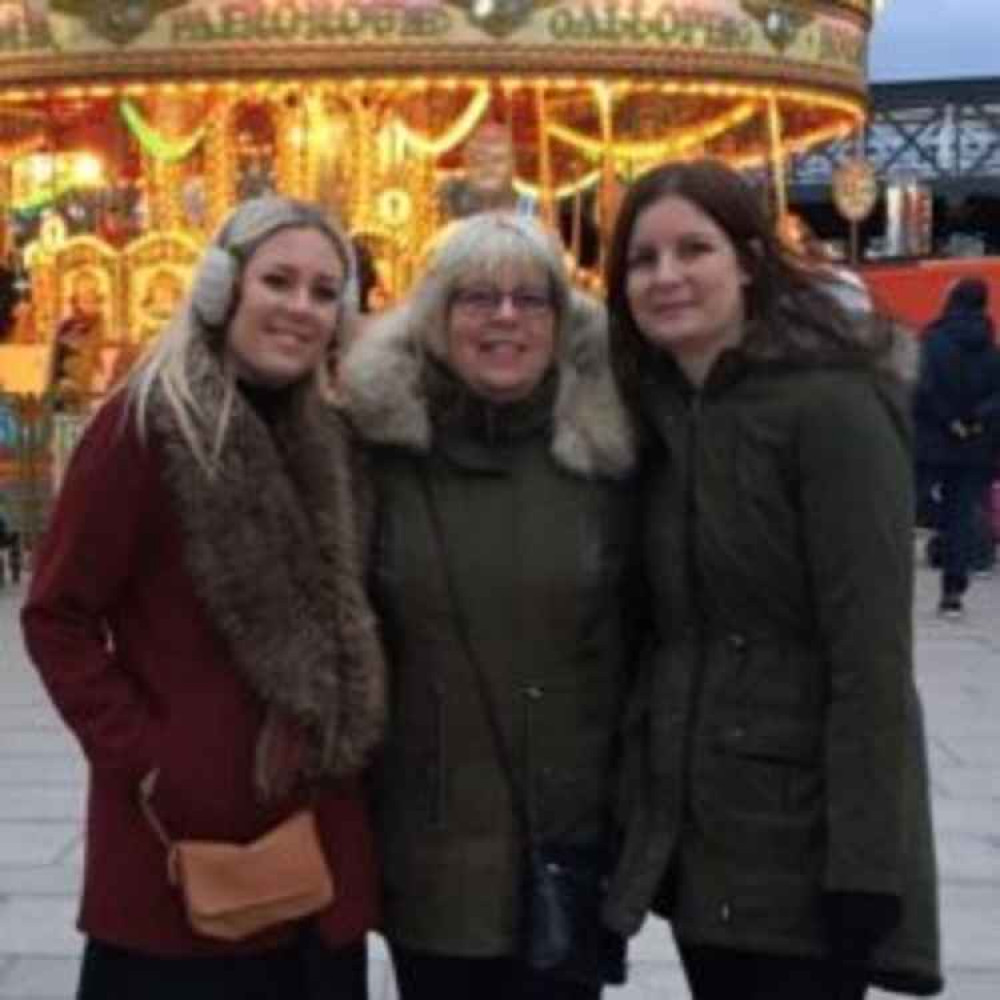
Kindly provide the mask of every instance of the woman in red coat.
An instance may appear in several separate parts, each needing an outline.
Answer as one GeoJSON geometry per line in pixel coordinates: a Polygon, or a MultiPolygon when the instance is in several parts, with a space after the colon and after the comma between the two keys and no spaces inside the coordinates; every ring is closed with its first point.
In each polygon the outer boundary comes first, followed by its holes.
{"type": "Polygon", "coordinates": [[[354,262],[346,238],[312,207],[279,197],[244,202],[223,228],[198,267],[189,296],[126,385],[95,416],[73,457],[47,535],[39,549],[23,622],[26,643],[56,706],[78,738],[91,767],[81,928],[87,936],[78,1000],[280,1000],[311,997],[360,998],[365,994],[364,935],[377,921],[375,872],[368,820],[358,774],[383,731],[383,661],[362,584],[366,495],[342,422],[324,401],[328,354],[349,320],[354,298],[354,262]],[[140,783],[155,771],[153,807],[172,838],[246,843],[262,835],[310,802],[337,891],[332,905],[314,916],[231,944],[199,935],[189,926],[178,891],[167,878],[166,851],[140,809],[140,783]]]}

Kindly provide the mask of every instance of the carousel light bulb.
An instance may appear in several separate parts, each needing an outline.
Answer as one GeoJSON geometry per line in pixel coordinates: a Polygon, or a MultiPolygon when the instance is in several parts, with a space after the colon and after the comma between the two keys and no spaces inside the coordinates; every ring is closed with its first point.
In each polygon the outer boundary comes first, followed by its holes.
{"type": "Polygon", "coordinates": [[[75,183],[80,186],[98,186],[103,182],[104,172],[103,164],[100,158],[94,154],[88,153],[83,153],[74,158],[72,169],[72,177],[75,183]]]}
{"type": "Polygon", "coordinates": [[[54,178],[55,170],[54,157],[50,154],[38,154],[30,157],[29,166],[32,182],[37,186],[42,186],[50,184],[54,178]]]}

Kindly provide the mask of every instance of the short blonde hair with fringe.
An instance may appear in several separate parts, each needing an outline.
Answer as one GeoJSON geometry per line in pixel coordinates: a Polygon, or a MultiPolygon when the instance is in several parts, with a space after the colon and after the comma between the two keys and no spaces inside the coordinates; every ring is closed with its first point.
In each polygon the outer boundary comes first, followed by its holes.
{"type": "Polygon", "coordinates": [[[456,292],[463,283],[472,280],[491,280],[502,274],[521,271],[541,273],[547,279],[557,319],[557,345],[567,342],[561,331],[569,321],[571,288],[561,246],[553,235],[534,219],[510,212],[486,212],[454,223],[443,232],[430,252],[428,268],[405,304],[411,328],[425,332],[423,347],[442,360],[447,361],[447,335],[449,312],[456,292]]]}

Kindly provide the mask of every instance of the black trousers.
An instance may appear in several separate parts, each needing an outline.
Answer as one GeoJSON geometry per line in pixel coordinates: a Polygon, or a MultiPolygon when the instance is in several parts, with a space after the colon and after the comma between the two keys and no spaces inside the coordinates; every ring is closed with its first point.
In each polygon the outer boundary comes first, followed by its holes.
{"type": "Polygon", "coordinates": [[[392,945],[391,950],[400,1000],[450,1000],[454,998],[473,1000],[599,1000],[601,988],[560,982],[532,972],[513,958],[469,958],[420,952],[392,945]]]}
{"type": "Polygon", "coordinates": [[[978,522],[982,514],[981,510],[991,479],[989,470],[956,466],[942,466],[935,470],[941,493],[940,525],[941,553],[941,584],[942,594],[961,596],[968,587],[970,568],[974,562],[980,532],[978,522]]]}
{"type": "Polygon", "coordinates": [[[830,961],[749,953],[708,946],[686,946],[680,943],[679,950],[693,1000],[863,1000],[868,985],[861,976],[830,961]]]}
{"type": "Polygon", "coordinates": [[[86,942],[76,1000],[367,1000],[366,946],[359,944],[337,950],[328,949],[313,933],[305,932],[293,946],[261,954],[235,957],[167,958],[143,954],[91,939],[86,942]]]}

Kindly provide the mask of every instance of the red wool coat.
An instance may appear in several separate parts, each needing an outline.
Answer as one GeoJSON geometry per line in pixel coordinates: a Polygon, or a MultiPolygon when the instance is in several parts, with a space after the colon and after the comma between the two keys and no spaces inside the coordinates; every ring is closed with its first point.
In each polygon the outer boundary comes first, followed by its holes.
{"type": "MultiPolygon", "coordinates": [[[[34,575],[22,618],[26,645],[59,712],[76,735],[90,764],[84,883],[79,928],[96,939],[164,957],[260,952],[289,941],[294,929],[287,926],[232,945],[196,936],[188,927],[177,891],[167,881],[165,851],[136,805],[139,780],[152,768],[161,770],[154,803],[171,836],[245,842],[261,835],[301,804],[290,800],[265,809],[255,801],[251,766],[263,709],[232,662],[230,653],[197,596],[184,563],[180,523],[163,480],[160,448],[140,441],[119,397],[105,406],[92,421],[72,459],[49,530],[36,554],[34,575]]],[[[324,787],[315,804],[322,841],[334,874],[336,901],[315,919],[322,936],[331,946],[355,941],[377,923],[377,874],[366,806],[358,779],[324,787]]]]}

